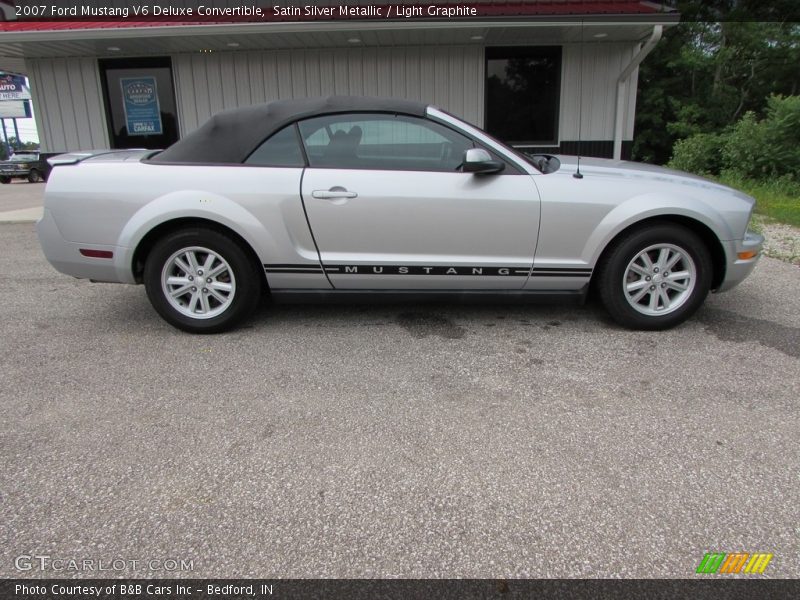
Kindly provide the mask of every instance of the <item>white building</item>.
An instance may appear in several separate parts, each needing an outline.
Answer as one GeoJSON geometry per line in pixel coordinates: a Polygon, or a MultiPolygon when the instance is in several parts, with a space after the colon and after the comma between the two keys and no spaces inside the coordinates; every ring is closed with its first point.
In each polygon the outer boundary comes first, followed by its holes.
{"type": "Polygon", "coordinates": [[[677,22],[677,14],[659,4],[636,0],[530,0],[516,4],[481,2],[492,9],[491,15],[459,19],[321,19],[317,17],[284,17],[281,21],[186,24],[173,23],[0,21],[0,71],[26,74],[30,79],[35,114],[43,152],[56,153],[87,148],[165,147],[220,110],[277,99],[335,94],[391,96],[434,103],[518,147],[556,153],[627,157],[633,137],[638,65],[657,42],[664,28],[677,22]],[[160,134],[128,134],[122,79],[153,82],[158,97],[160,134]]]}

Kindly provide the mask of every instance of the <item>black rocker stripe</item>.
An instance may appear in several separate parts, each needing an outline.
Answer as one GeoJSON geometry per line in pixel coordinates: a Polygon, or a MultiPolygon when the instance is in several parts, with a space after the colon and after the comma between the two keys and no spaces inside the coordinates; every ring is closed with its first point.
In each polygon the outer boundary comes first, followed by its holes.
{"type": "Polygon", "coordinates": [[[264,267],[269,269],[276,268],[314,268],[319,269],[321,268],[318,263],[305,263],[303,264],[265,264],[264,267]]]}
{"type": "Polygon", "coordinates": [[[571,268],[567,267],[557,268],[553,268],[535,267],[533,271],[554,272],[582,272],[591,273],[593,269],[589,268],[571,268]]]}
{"type": "MultiPolygon", "coordinates": [[[[324,267],[325,273],[352,275],[422,275],[441,276],[456,275],[465,276],[520,277],[578,277],[589,278],[592,272],[591,268],[543,268],[537,267],[532,270],[518,267],[442,266],[366,265],[329,265],[324,267]]],[[[267,273],[315,274],[323,273],[322,267],[309,264],[273,264],[264,266],[267,273]]]]}
{"type": "Polygon", "coordinates": [[[323,272],[321,267],[317,265],[307,264],[273,264],[267,265],[266,263],[264,266],[266,273],[289,273],[312,274],[319,274],[323,272]]]}
{"type": "Polygon", "coordinates": [[[550,271],[542,272],[535,269],[531,274],[532,277],[578,277],[587,278],[591,276],[591,271],[567,271],[563,270],[559,271],[550,271]]]}
{"type": "Polygon", "coordinates": [[[468,276],[493,276],[514,277],[527,276],[530,270],[526,269],[522,270],[515,267],[445,266],[416,266],[394,265],[332,265],[324,267],[328,273],[351,275],[410,275],[451,276],[455,275],[468,276]]]}
{"type": "Polygon", "coordinates": [[[534,268],[531,274],[532,277],[580,277],[587,278],[591,276],[592,270],[591,268],[577,268],[561,267],[557,268],[553,267],[534,267],[534,268]]]}

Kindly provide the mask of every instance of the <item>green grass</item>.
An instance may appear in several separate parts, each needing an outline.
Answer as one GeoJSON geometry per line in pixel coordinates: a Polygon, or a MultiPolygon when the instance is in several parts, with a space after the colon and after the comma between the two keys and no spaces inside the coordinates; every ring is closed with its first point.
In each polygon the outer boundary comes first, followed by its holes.
{"type": "Polygon", "coordinates": [[[766,181],[758,181],[750,180],[729,172],[725,172],[716,179],[721,183],[739,190],[755,198],[757,202],[755,212],[775,220],[795,226],[800,228],[800,184],[782,179],[777,179],[766,181]]]}

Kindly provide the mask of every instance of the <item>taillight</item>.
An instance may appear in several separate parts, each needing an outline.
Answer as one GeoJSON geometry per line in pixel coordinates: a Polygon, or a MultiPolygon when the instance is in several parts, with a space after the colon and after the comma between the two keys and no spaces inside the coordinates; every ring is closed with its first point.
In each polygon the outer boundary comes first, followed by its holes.
{"type": "Polygon", "coordinates": [[[94,258],[113,259],[113,252],[106,250],[100,250],[80,248],[79,251],[81,255],[88,257],[94,258]]]}

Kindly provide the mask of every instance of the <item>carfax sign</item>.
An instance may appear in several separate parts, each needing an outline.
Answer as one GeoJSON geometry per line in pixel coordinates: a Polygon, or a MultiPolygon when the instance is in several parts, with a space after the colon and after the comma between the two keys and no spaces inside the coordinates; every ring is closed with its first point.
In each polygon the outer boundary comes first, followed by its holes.
{"type": "Polygon", "coordinates": [[[123,102],[126,120],[127,132],[129,136],[159,135],[163,133],[157,89],[155,77],[137,77],[133,78],[121,78],[120,82],[122,90],[123,102]]]}

